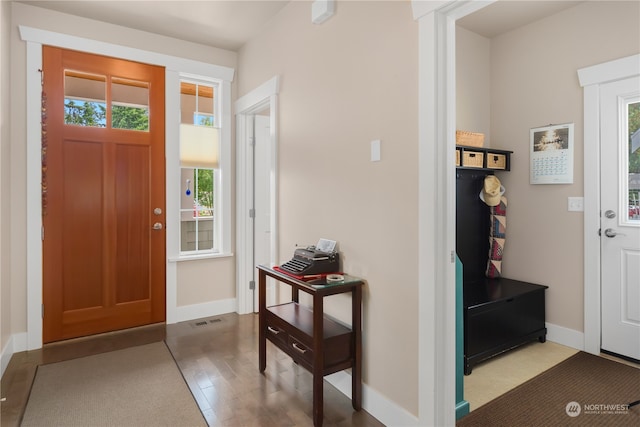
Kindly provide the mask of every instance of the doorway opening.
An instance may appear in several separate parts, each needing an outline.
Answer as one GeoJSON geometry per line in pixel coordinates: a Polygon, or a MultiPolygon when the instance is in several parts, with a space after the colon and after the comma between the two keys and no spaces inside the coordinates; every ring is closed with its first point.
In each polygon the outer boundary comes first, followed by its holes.
{"type": "MultiPolygon", "coordinates": [[[[238,313],[243,314],[257,311],[256,264],[274,265],[277,259],[277,136],[277,107],[278,77],[276,76],[236,101],[236,135],[237,181],[236,185],[237,203],[236,221],[237,239],[236,243],[237,257],[237,289],[238,313]]],[[[267,301],[271,303],[276,297],[276,286],[272,283],[268,283],[267,301]]]]}

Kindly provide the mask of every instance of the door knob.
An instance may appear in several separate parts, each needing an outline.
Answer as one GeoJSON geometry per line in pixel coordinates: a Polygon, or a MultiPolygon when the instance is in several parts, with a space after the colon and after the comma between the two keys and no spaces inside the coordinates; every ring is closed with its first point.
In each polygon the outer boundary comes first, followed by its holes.
{"type": "Polygon", "coordinates": [[[155,230],[159,230],[163,229],[163,227],[162,223],[158,222],[157,222],[153,224],[153,229],[155,230]]]}
{"type": "Polygon", "coordinates": [[[623,236],[626,234],[619,233],[615,231],[615,230],[611,228],[607,228],[604,232],[605,236],[612,238],[618,236],[618,235],[623,236]]]}

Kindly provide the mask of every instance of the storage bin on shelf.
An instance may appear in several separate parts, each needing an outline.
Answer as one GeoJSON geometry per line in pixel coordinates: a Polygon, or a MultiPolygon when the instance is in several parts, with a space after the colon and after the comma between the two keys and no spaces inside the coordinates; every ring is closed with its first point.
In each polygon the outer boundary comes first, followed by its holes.
{"type": "Polygon", "coordinates": [[[484,143],[484,133],[479,133],[471,132],[467,131],[457,130],[456,133],[456,144],[461,145],[475,147],[483,147],[484,143]]]}
{"type": "Polygon", "coordinates": [[[471,167],[484,168],[484,153],[480,151],[473,151],[465,150],[463,153],[462,166],[467,167],[471,167]]]}
{"type": "Polygon", "coordinates": [[[506,155],[502,154],[488,153],[487,154],[486,168],[493,169],[502,170],[506,169],[506,155]]]}

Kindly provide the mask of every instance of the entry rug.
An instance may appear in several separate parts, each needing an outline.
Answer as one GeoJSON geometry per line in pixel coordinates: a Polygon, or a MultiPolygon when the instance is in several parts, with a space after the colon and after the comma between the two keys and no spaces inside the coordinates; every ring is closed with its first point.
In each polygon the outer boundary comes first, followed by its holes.
{"type": "Polygon", "coordinates": [[[589,426],[599,427],[606,426],[624,427],[629,426],[640,427],[640,404],[628,405],[640,400],[640,367],[634,367],[583,352],[579,352],[573,356],[508,392],[471,412],[456,423],[459,427],[482,426],[526,427],[589,426]]]}
{"type": "Polygon", "coordinates": [[[203,426],[207,425],[173,358],[163,341],[150,344],[42,366],[38,367],[21,426],[136,426],[203,426]]]}

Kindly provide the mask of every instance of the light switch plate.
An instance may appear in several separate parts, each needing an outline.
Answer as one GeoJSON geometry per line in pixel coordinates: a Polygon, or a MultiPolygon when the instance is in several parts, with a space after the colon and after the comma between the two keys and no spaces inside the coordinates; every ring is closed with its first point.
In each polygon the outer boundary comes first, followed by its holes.
{"type": "Polygon", "coordinates": [[[372,140],[371,143],[371,161],[373,162],[380,161],[381,159],[381,141],[379,140],[372,140]]]}
{"type": "Polygon", "coordinates": [[[580,211],[578,212],[584,211],[584,198],[582,197],[568,197],[568,211],[580,211]]]}

